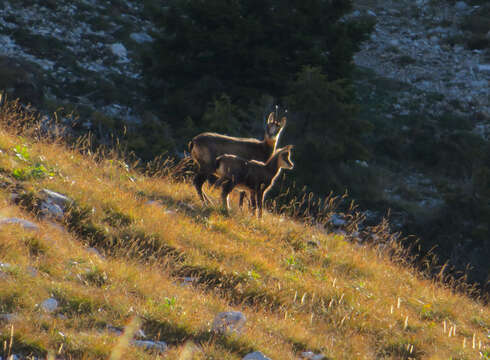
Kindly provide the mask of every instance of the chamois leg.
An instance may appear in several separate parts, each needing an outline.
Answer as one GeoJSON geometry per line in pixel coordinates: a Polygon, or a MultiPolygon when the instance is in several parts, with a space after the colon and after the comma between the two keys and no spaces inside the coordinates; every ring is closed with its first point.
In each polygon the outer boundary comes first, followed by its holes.
{"type": "Polygon", "coordinates": [[[222,192],[221,196],[222,202],[222,206],[227,210],[229,210],[230,209],[228,196],[230,196],[229,195],[235,186],[235,185],[231,180],[224,182],[222,185],[222,192]]]}
{"type": "Polygon", "coordinates": [[[253,213],[254,211],[255,213],[255,210],[257,206],[256,201],[256,197],[255,192],[253,196],[252,194],[250,197],[250,207],[253,213]]]}
{"type": "Polygon", "coordinates": [[[256,196],[257,205],[258,211],[257,216],[259,219],[262,218],[263,197],[263,192],[261,188],[260,190],[257,191],[256,196]]]}
{"type": "MultiPolygon", "coordinates": [[[[252,210],[253,213],[256,207],[256,202],[255,195],[249,194],[248,205],[249,209],[252,210]]],[[[240,194],[239,204],[240,210],[242,210],[243,204],[243,202],[247,194],[245,191],[241,191],[240,194]]]]}
{"type": "Polygon", "coordinates": [[[249,195],[250,195],[250,206],[249,206],[253,216],[255,216],[256,208],[256,193],[255,191],[251,191],[249,195]]]}
{"type": "Polygon", "coordinates": [[[241,191],[240,190],[239,205],[239,209],[242,210],[243,205],[243,201],[245,197],[246,193],[247,192],[241,191]]]}
{"type": "Polygon", "coordinates": [[[207,175],[203,173],[199,173],[195,175],[193,182],[199,197],[201,201],[204,205],[211,202],[208,196],[203,192],[202,187],[204,183],[207,179],[207,175]]]}

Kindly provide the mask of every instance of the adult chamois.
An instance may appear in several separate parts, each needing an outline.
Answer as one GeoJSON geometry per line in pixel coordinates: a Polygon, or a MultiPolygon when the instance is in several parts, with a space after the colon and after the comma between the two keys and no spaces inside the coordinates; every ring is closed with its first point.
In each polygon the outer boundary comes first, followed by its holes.
{"type": "MultiPolygon", "coordinates": [[[[223,207],[229,210],[228,196],[231,191],[236,187],[240,188],[249,192],[252,200],[252,204],[256,204],[258,209],[258,217],[261,218],[262,214],[263,201],[267,193],[274,184],[282,169],[293,169],[294,165],[290,158],[293,145],[288,145],[285,147],[277,150],[265,163],[254,160],[247,160],[235,155],[226,154],[219,156],[216,160],[216,174],[218,178],[216,185],[222,187],[222,191],[221,198],[223,207]]],[[[255,212],[255,205],[252,210],[255,212]]]]}
{"type": "MultiPolygon", "coordinates": [[[[202,187],[205,181],[215,178],[214,174],[216,170],[216,158],[221,155],[228,154],[236,155],[247,160],[256,160],[264,162],[268,160],[274,152],[281,133],[286,123],[286,116],[282,116],[280,120],[277,105],[275,112],[270,113],[266,122],[264,139],[260,140],[253,138],[243,138],[233,137],[215,133],[206,132],[198,135],[189,142],[189,151],[194,161],[199,167],[193,181],[199,197],[203,203],[211,202],[208,196],[202,191],[202,187]]],[[[243,203],[244,193],[240,193],[240,209],[243,203]]]]}

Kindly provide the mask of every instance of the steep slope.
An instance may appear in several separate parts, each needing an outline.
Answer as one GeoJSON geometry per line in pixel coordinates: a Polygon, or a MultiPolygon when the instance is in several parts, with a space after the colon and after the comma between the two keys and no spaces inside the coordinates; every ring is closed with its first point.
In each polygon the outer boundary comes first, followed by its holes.
{"type": "Polygon", "coordinates": [[[82,141],[74,151],[59,141],[35,141],[26,127],[22,137],[6,125],[28,120],[29,115],[7,103],[0,111],[0,170],[1,174],[0,263],[0,338],[4,344],[2,356],[75,359],[110,358],[154,358],[239,359],[257,350],[273,359],[313,358],[313,354],[322,354],[328,359],[467,359],[488,358],[490,309],[462,294],[456,294],[438,283],[424,279],[407,264],[401,266],[393,263],[381,246],[360,246],[341,234],[330,234],[320,227],[306,225],[283,216],[268,214],[260,221],[244,213],[234,212],[228,217],[218,209],[202,207],[189,183],[174,181],[171,176],[149,177],[137,172],[117,157],[90,153],[82,141]],[[219,311],[239,311],[247,318],[241,331],[223,333],[213,331],[213,320],[219,311]]]}

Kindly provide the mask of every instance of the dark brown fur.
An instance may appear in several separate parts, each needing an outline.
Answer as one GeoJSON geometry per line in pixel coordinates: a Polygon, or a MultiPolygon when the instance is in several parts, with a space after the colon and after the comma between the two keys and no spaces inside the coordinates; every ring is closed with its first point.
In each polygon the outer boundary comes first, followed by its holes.
{"type": "Polygon", "coordinates": [[[218,177],[217,185],[222,185],[222,203],[224,207],[228,208],[228,194],[236,187],[249,191],[252,204],[256,204],[258,208],[258,218],[262,216],[263,201],[267,193],[271,188],[279,175],[282,168],[288,169],[292,169],[294,165],[290,159],[290,155],[293,145],[289,145],[276,151],[265,163],[254,160],[247,160],[236,155],[227,154],[219,156],[216,160],[216,174],[218,177]]]}
{"type": "MultiPolygon", "coordinates": [[[[271,157],[275,150],[278,139],[286,121],[285,116],[278,122],[275,114],[271,113],[268,118],[264,140],[260,140],[252,138],[238,138],[215,133],[208,132],[200,134],[193,138],[189,145],[189,149],[191,156],[199,168],[194,180],[194,185],[200,198],[204,202],[209,201],[208,197],[202,192],[202,186],[205,181],[213,178],[216,168],[216,158],[225,154],[233,154],[247,160],[256,160],[264,162],[271,157]]],[[[240,207],[243,200],[243,193],[240,198],[240,207]]]]}

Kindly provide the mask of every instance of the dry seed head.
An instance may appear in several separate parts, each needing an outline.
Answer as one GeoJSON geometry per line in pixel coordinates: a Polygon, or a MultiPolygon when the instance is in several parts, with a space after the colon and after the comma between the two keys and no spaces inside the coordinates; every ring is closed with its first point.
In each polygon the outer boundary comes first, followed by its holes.
{"type": "Polygon", "coordinates": [[[408,326],[408,317],[409,319],[408,314],[405,319],[403,330],[406,330],[408,326]]]}
{"type": "Polygon", "coordinates": [[[302,297],[301,300],[301,304],[304,304],[305,299],[307,295],[307,292],[305,292],[302,297]]]}

